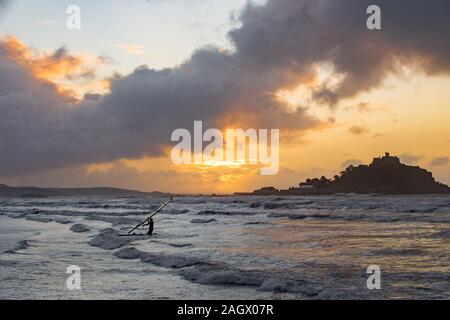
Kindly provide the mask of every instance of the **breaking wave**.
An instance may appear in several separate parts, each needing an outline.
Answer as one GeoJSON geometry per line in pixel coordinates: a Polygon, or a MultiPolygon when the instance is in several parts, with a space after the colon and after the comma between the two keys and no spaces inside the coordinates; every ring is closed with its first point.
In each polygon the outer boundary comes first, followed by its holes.
{"type": "Polygon", "coordinates": [[[244,270],[227,267],[226,265],[220,264],[206,260],[188,256],[149,253],[137,250],[133,247],[128,247],[114,252],[115,256],[122,259],[138,259],[145,263],[150,263],[157,266],[174,269],[185,279],[196,283],[211,285],[244,286],[256,287],[257,290],[275,292],[299,293],[310,297],[318,295],[322,290],[321,286],[317,284],[296,278],[297,279],[283,277],[281,274],[273,274],[257,270],[244,270]]]}

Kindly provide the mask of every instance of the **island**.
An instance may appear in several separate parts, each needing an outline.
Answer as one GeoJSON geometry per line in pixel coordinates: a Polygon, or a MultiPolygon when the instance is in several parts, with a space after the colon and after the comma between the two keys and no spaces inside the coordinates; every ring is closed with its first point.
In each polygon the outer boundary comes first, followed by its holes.
{"type": "Polygon", "coordinates": [[[398,157],[386,153],[384,156],[375,158],[370,165],[349,166],[343,171],[339,175],[335,175],[333,179],[329,179],[325,177],[308,179],[304,182],[300,183],[298,187],[293,187],[286,190],[280,190],[273,187],[267,187],[257,190],[252,193],[237,193],[237,195],[323,195],[341,193],[346,193],[367,194],[371,193],[386,194],[450,194],[450,189],[447,185],[437,182],[434,178],[432,173],[424,169],[417,166],[411,166],[403,164],[398,157]]]}

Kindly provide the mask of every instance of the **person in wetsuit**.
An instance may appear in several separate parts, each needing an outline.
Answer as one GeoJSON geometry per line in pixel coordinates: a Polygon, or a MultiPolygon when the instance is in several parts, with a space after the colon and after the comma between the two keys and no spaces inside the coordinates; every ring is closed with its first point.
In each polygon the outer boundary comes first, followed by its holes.
{"type": "Polygon", "coordinates": [[[149,222],[148,226],[149,224],[149,227],[147,235],[152,236],[154,228],[154,222],[153,218],[150,218],[149,222]]]}

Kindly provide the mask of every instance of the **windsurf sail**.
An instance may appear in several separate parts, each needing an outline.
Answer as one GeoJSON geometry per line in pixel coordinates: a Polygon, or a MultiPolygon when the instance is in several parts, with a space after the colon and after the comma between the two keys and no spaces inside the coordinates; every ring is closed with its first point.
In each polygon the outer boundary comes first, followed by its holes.
{"type": "Polygon", "coordinates": [[[172,197],[169,199],[157,209],[151,213],[149,217],[148,217],[143,221],[136,226],[131,230],[128,233],[128,235],[130,235],[137,229],[143,226],[145,226],[149,224],[150,219],[154,217],[156,215],[174,199],[172,197]]]}

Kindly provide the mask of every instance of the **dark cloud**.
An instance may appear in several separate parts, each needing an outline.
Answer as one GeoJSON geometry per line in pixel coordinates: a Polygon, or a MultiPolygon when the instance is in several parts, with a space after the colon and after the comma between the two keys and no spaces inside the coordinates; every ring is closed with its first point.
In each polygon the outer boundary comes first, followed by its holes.
{"type": "Polygon", "coordinates": [[[362,135],[368,132],[368,129],[362,126],[355,125],[350,128],[349,128],[348,132],[354,135],[362,135]]]}
{"type": "Polygon", "coordinates": [[[315,63],[329,62],[344,79],[335,89],[326,84],[315,90],[314,97],[319,101],[333,104],[344,98],[351,97],[362,91],[374,88],[381,84],[388,74],[397,70],[401,64],[414,65],[429,74],[450,73],[450,44],[448,40],[450,2],[441,0],[424,1],[420,0],[381,0],[375,1],[382,9],[382,31],[371,31],[366,28],[366,8],[375,3],[371,0],[271,0],[264,6],[248,5],[242,16],[243,26],[229,34],[236,44],[238,54],[245,63],[258,70],[265,69],[279,75],[287,70],[298,73],[305,72],[315,63]]]}
{"type": "Polygon", "coordinates": [[[408,164],[415,164],[419,162],[421,160],[425,158],[425,156],[423,155],[417,155],[406,152],[406,153],[401,154],[399,157],[402,162],[408,164]]]}
{"type": "MultiPolygon", "coordinates": [[[[329,104],[379,86],[389,73],[397,71],[399,64],[412,65],[429,74],[448,74],[450,69],[450,45],[448,40],[450,1],[434,0],[375,1],[383,8],[383,31],[368,31],[365,26],[367,6],[374,3],[370,0],[272,0],[262,6],[248,4],[241,14],[241,26],[228,34],[235,49],[230,53],[212,47],[199,49],[184,63],[174,68],[156,70],[140,67],[129,75],[111,79],[111,93],[102,97],[89,95],[77,105],[72,104],[49,83],[35,78],[28,69],[16,61],[12,61],[0,45],[0,176],[9,176],[88,163],[112,161],[117,159],[161,155],[170,141],[170,133],[177,128],[191,128],[194,120],[203,120],[206,127],[221,127],[231,122],[245,127],[278,128],[299,132],[319,126],[320,122],[308,115],[307,109],[290,110],[273,95],[280,89],[293,87],[301,83],[309,83],[315,73],[314,64],[330,63],[344,79],[337,87],[325,83],[313,93],[316,99],[329,104]]],[[[54,54],[53,61],[69,55],[63,47],[54,54]]]]}
{"type": "Polygon", "coordinates": [[[304,130],[320,124],[303,110],[289,111],[271,94],[264,90],[269,87],[264,79],[259,80],[255,77],[247,77],[237,68],[233,57],[214,48],[198,50],[187,62],[176,68],[156,71],[142,66],[126,77],[114,77],[111,84],[111,93],[103,97],[89,95],[77,105],[70,104],[65,97],[60,95],[53,85],[33,77],[28,69],[11,61],[3,55],[0,59],[0,79],[4,85],[0,86],[0,176],[11,176],[45,170],[95,162],[105,162],[123,158],[138,158],[144,156],[160,156],[169,143],[172,131],[178,128],[192,128],[194,120],[203,120],[205,127],[220,127],[230,120],[252,127],[304,130]]]}
{"type": "Polygon", "coordinates": [[[430,166],[436,166],[434,167],[443,166],[447,166],[450,162],[450,161],[449,157],[445,157],[447,156],[443,157],[439,157],[435,158],[430,162],[430,166]]]}

